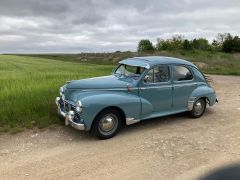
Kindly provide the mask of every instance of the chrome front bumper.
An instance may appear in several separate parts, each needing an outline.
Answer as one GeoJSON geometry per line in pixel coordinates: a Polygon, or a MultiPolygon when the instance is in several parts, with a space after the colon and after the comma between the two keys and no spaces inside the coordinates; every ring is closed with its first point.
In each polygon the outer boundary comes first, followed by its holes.
{"type": "Polygon", "coordinates": [[[58,114],[64,118],[65,120],[65,125],[70,125],[74,128],[78,130],[85,130],[85,125],[82,123],[77,123],[73,121],[74,119],[75,114],[74,111],[71,111],[67,112],[63,111],[60,104],[61,98],[59,97],[56,98],[56,103],[58,111],[58,114]]]}

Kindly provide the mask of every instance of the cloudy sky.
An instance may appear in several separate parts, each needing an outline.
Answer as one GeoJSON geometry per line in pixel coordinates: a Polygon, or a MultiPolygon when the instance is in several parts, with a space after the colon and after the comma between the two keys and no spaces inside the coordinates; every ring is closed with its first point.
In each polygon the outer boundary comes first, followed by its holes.
{"type": "Polygon", "coordinates": [[[0,53],[63,52],[73,53],[87,51],[101,52],[121,50],[136,50],[137,42],[141,39],[149,39],[154,42],[159,38],[167,39],[176,34],[182,34],[185,38],[204,37],[211,40],[220,32],[229,32],[233,34],[240,34],[240,0],[0,0],[0,53]]]}

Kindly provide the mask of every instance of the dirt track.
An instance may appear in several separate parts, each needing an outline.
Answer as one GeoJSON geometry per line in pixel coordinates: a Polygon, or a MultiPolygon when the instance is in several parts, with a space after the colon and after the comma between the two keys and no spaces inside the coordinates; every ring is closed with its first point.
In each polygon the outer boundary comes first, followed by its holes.
{"type": "Polygon", "coordinates": [[[240,162],[240,77],[212,76],[214,80],[214,85],[220,99],[220,103],[213,107],[208,108],[204,116],[199,119],[192,119],[183,114],[152,120],[144,122],[124,128],[117,136],[109,140],[101,141],[95,139],[86,133],[77,131],[69,127],[53,127],[46,130],[33,130],[14,135],[0,135],[0,179],[149,179],[195,179],[205,173],[217,167],[231,163],[240,162]]]}

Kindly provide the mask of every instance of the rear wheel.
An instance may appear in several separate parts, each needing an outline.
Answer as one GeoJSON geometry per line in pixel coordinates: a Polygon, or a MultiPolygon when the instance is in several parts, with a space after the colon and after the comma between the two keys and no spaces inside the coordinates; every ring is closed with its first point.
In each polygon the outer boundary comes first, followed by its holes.
{"type": "Polygon", "coordinates": [[[92,129],[92,133],[97,137],[101,139],[107,139],[112,137],[115,136],[121,127],[121,117],[118,111],[110,109],[108,109],[103,111],[96,117],[96,118],[93,124],[92,129]]]}
{"type": "Polygon", "coordinates": [[[197,118],[201,117],[204,113],[206,108],[206,101],[202,98],[200,99],[198,99],[194,104],[192,111],[190,111],[190,113],[193,118],[197,118]]]}

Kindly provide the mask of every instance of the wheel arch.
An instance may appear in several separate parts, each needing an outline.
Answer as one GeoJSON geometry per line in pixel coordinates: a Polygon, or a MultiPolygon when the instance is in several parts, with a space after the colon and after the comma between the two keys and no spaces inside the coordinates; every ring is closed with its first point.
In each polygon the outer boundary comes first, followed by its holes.
{"type": "Polygon", "coordinates": [[[210,101],[208,97],[204,96],[203,97],[199,97],[198,99],[202,99],[201,98],[205,100],[208,105],[209,105],[210,101]]]}
{"type": "Polygon", "coordinates": [[[92,126],[94,122],[95,122],[97,117],[104,111],[109,110],[109,109],[117,111],[120,115],[121,116],[123,125],[126,125],[126,114],[125,113],[120,107],[116,106],[108,106],[104,108],[99,111],[94,118],[93,122],[92,122],[90,130],[92,129],[92,126]]]}
{"type": "Polygon", "coordinates": [[[206,103],[210,106],[214,105],[216,100],[216,96],[215,92],[211,87],[205,86],[200,86],[198,87],[194,90],[190,96],[189,101],[194,102],[199,99],[202,98],[206,101],[206,103]]]}
{"type": "Polygon", "coordinates": [[[208,105],[209,103],[209,98],[206,96],[198,96],[200,97],[196,97],[195,102],[200,99],[204,99],[208,105]]]}

